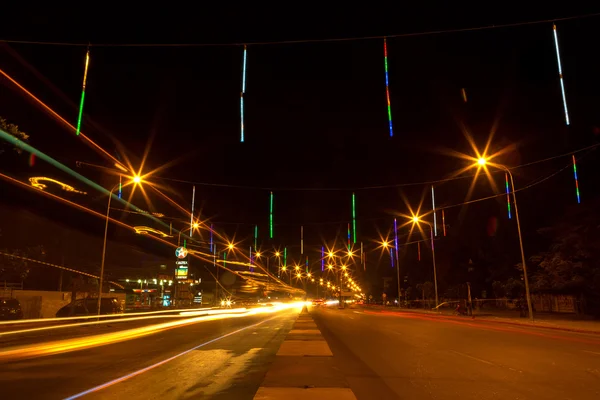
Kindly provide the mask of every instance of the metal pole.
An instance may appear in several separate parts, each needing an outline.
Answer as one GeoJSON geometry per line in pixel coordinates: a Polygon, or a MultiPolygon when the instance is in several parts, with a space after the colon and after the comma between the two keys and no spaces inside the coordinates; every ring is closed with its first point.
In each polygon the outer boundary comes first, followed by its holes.
{"type": "Polygon", "coordinates": [[[503,166],[503,169],[507,172],[510,177],[511,181],[513,198],[515,211],[515,217],[517,224],[518,234],[521,254],[523,269],[524,279],[529,316],[532,323],[534,319],[533,313],[530,293],[527,270],[522,237],[517,202],[514,183],[513,176],[511,172],[507,167],[503,166]]]}
{"type": "Polygon", "coordinates": [[[439,304],[438,295],[437,272],[436,267],[435,253],[434,242],[433,231],[433,227],[431,227],[431,241],[432,255],[433,267],[434,277],[434,281],[436,308],[436,310],[439,304]]]}
{"type": "MultiPolygon", "coordinates": [[[[399,262],[398,249],[395,249],[395,256],[396,262],[397,276],[398,296],[398,305],[399,309],[401,305],[401,298],[400,300],[401,294],[401,288],[400,273],[399,262]]],[[[392,251],[394,251],[394,249],[392,246],[392,251]]]]}
{"type": "Polygon", "coordinates": [[[103,245],[101,264],[101,268],[99,282],[98,297],[98,301],[97,305],[98,309],[98,315],[100,315],[101,309],[101,302],[103,281],[103,277],[104,271],[106,250],[107,240],[107,233],[109,222],[109,216],[111,201],[112,196],[113,192],[117,186],[115,186],[109,193],[108,200],[105,227],[103,245]]]}

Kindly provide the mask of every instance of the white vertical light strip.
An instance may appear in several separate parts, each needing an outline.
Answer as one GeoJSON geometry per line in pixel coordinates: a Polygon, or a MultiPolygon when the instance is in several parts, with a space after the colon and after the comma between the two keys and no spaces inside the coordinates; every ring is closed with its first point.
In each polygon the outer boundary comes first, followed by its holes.
{"type": "Polygon", "coordinates": [[[570,125],[570,121],[569,117],[567,104],[564,84],[561,60],[557,32],[556,26],[557,25],[553,24],[553,32],[555,44],[557,59],[559,75],[564,109],[566,125],[570,125]]]}
{"type": "Polygon", "coordinates": [[[193,235],[193,222],[194,212],[195,194],[195,186],[193,186],[193,191],[191,208],[191,212],[190,229],[190,239],[193,235]]]}

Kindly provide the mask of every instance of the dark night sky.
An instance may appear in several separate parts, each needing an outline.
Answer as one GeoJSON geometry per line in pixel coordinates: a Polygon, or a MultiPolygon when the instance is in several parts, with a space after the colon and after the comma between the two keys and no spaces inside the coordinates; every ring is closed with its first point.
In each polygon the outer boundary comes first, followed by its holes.
{"type": "MultiPolygon", "coordinates": [[[[600,100],[596,43],[600,38],[597,17],[557,23],[572,126],[565,128],[551,23],[496,29],[388,39],[391,101],[395,138],[388,138],[382,39],[292,44],[248,45],[245,143],[239,143],[239,100],[242,47],[236,46],[177,47],[93,47],[98,43],[233,43],[387,35],[510,23],[592,13],[597,10],[515,11],[509,9],[465,10],[429,6],[413,7],[401,14],[356,10],[351,16],[324,13],[311,17],[309,10],[203,12],[190,18],[185,10],[158,13],[140,10],[136,18],[112,16],[106,11],[85,12],[85,18],[40,11],[17,13],[0,27],[2,39],[92,43],[83,131],[116,155],[115,139],[123,144],[132,160],[141,157],[151,135],[153,140],[148,163],[152,168],[177,160],[161,177],[199,182],[256,187],[251,189],[197,185],[197,197],[204,213],[239,239],[251,235],[253,224],[259,223],[261,234],[268,229],[268,191],[257,188],[275,188],[276,245],[299,245],[299,226],[305,224],[307,243],[315,246],[334,237],[350,218],[350,193],[356,189],[360,232],[369,240],[376,237],[375,228],[387,231],[393,211],[406,212],[402,195],[415,205],[429,186],[365,190],[360,187],[444,179],[465,163],[442,154],[444,148],[467,152],[469,148],[459,126],[464,123],[478,142],[484,144],[495,121],[499,121],[494,145],[518,144],[516,150],[497,161],[512,165],[527,163],[598,142],[600,100]],[[288,190],[294,188],[343,188],[347,190],[288,190]],[[462,101],[461,88],[466,88],[468,103],[462,101]]],[[[12,44],[0,46],[0,67],[74,123],[80,94],[85,47],[12,44]]],[[[76,160],[108,165],[4,80],[0,80],[0,113],[32,135],[31,144],[74,169],[76,160]]],[[[569,170],[521,195],[525,231],[532,233],[575,199],[569,170]],[[553,198],[539,207],[541,199],[553,198]]],[[[493,200],[468,207],[466,229],[483,229],[490,214],[505,218],[505,203],[493,200]]],[[[565,158],[516,171],[517,186],[522,186],[554,172],[570,161],[565,158]]],[[[464,200],[470,179],[442,184],[436,193],[438,206],[457,204],[464,200]]],[[[587,169],[582,162],[579,175],[585,196],[592,196],[591,182],[597,181],[597,156],[592,155],[587,169]]],[[[191,185],[162,180],[187,207],[191,196],[191,185]]],[[[92,169],[77,170],[108,187],[112,182],[92,169]]],[[[473,194],[474,199],[494,193],[483,178],[473,194]]],[[[448,222],[457,226],[462,207],[447,210],[448,222]]],[[[34,173],[24,167],[14,173],[22,179],[34,173]]],[[[166,214],[177,215],[173,209],[159,209],[166,214]]],[[[496,174],[498,186],[503,187],[503,177],[496,174]]],[[[134,202],[144,208],[141,197],[134,202]]]]}

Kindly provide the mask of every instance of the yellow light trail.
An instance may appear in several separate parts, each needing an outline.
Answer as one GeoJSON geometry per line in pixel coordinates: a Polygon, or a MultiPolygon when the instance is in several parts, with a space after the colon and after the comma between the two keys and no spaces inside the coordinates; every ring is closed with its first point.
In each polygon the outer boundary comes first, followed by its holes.
{"type": "Polygon", "coordinates": [[[173,237],[159,230],[146,226],[134,226],[133,228],[137,234],[144,234],[155,233],[163,237],[173,237]]]}
{"type": "MultiPolygon", "coordinates": [[[[0,68],[0,73],[16,86],[24,92],[53,116],[57,119],[64,124],[74,132],[77,131],[76,127],[71,124],[65,119],[38,98],[32,93],[1,69],[0,68]]],[[[81,132],[80,132],[79,136],[83,139],[95,149],[115,163],[120,164],[119,160],[117,159],[88,137],[81,132]]]]}
{"type": "MultiPolygon", "coordinates": [[[[102,219],[106,219],[107,216],[103,214],[82,205],[46,191],[41,191],[23,182],[2,173],[0,173],[0,178],[4,179],[9,182],[28,189],[30,190],[34,190],[38,193],[79,209],[102,219]]],[[[204,253],[190,254],[200,260],[207,262],[213,262],[213,255],[204,253]],[[201,257],[197,254],[205,255],[207,257],[201,257]]],[[[292,289],[288,285],[278,279],[270,273],[262,266],[258,264],[253,265],[264,271],[275,281],[279,282],[287,290],[292,289]]],[[[134,227],[112,217],[108,217],[110,221],[115,224],[135,232],[134,227]]],[[[157,236],[149,235],[147,236],[173,248],[177,248],[177,245],[157,236]]],[[[219,267],[240,277],[243,278],[238,271],[235,271],[223,265],[219,265],[219,267]]],[[[239,263],[245,266],[249,264],[243,263],[239,263]]],[[[250,281],[250,278],[245,278],[250,281]]],[[[221,260],[215,260],[218,262],[221,260]]],[[[255,283],[257,281],[251,281],[255,283]]]]}
{"type": "MultiPolygon", "coordinates": [[[[137,321],[152,319],[171,318],[181,318],[186,317],[178,314],[173,315],[160,315],[128,318],[112,319],[108,321],[104,320],[96,321],[83,322],[71,324],[55,325],[34,328],[30,328],[4,332],[0,332],[0,337],[19,334],[42,331],[61,329],[102,324],[109,322],[112,324],[115,323],[137,321]]],[[[36,320],[39,322],[44,322],[47,320],[36,320]]],[[[93,316],[93,318],[98,319],[97,315],[93,316]]],[[[69,317],[75,319],[80,319],[77,317],[69,317]]],[[[123,314],[115,314],[118,315],[125,315],[123,314]]]]}
{"type": "MultiPolygon", "coordinates": [[[[34,319],[0,321],[0,327],[4,325],[16,325],[35,323],[50,323],[64,321],[72,321],[86,319],[111,318],[119,318],[143,316],[171,313],[177,313],[189,311],[189,309],[171,309],[167,310],[153,311],[144,312],[130,313],[116,314],[96,315],[54,318],[34,319]]],[[[208,308],[196,309],[196,311],[205,310],[212,310],[213,307],[208,308]]],[[[60,325],[63,326],[75,326],[79,324],[71,324],[69,325],[60,325]]],[[[0,335],[5,334],[0,332],[0,335]]]]}
{"type": "MultiPolygon", "coordinates": [[[[69,128],[75,132],[77,132],[76,127],[71,124],[64,118],[38,98],[32,93],[5,72],[0,69],[0,73],[40,105],[53,116],[63,123],[69,128]]],[[[116,167],[122,170],[127,170],[123,166],[121,162],[80,131],[79,137],[87,141],[91,146],[114,162],[116,167]]],[[[186,209],[182,207],[176,202],[157,188],[150,184],[150,188],[154,189],[159,194],[173,205],[177,207],[187,215],[191,215],[186,209]]],[[[160,168],[147,174],[142,174],[143,165],[147,156],[147,151],[144,155],[144,159],[138,173],[133,175],[144,177],[145,178],[161,169],[160,168]]],[[[271,274],[262,267],[258,266],[260,268],[275,279],[275,276],[271,274]]],[[[149,200],[145,193],[143,186],[140,186],[145,198],[149,200]]],[[[223,236],[215,232],[216,236],[221,239],[225,239],[223,236]]],[[[223,266],[220,267],[234,273],[236,273],[223,266]]],[[[115,219],[109,218],[113,223],[117,223],[115,219]]],[[[201,224],[207,229],[210,228],[204,223],[201,224]]],[[[134,171],[134,170],[130,164],[130,173],[134,171]]],[[[120,223],[132,229],[134,228],[122,223],[120,223]]],[[[65,202],[66,200],[56,196],[65,202]]],[[[203,261],[212,261],[209,259],[203,261]]],[[[287,284],[280,282],[285,286],[287,284]]],[[[155,238],[160,240],[160,238],[155,238]]]]}
{"type": "Polygon", "coordinates": [[[237,313],[214,315],[209,315],[168,322],[137,328],[122,331],[84,337],[62,340],[38,344],[22,346],[5,350],[0,352],[0,360],[4,361],[25,358],[45,356],[74,351],[121,342],[138,338],[180,327],[202,322],[234,318],[240,318],[253,315],[272,313],[295,308],[298,312],[304,304],[303,302],[296,303],[282,304],[271,307],[260,307],[241,313],[237,313]]]}
{"type": "Polygon", "coordinates": [[[87,194],[86,192],[80,191],[69,185],[55,179],[46,177],[30,177],[29,180],[32,186],[41,190],[44,190],[48,186],[40,181],[45,182],[50,182],[58,185],[64,190],[68,192],[72,192],[82,194],[87,194]]]}

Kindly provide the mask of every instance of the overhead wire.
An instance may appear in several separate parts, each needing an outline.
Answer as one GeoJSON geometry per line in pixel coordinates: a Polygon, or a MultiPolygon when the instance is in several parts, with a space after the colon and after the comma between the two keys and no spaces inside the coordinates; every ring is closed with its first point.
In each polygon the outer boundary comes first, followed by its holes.
{"type": "MultiPolygon", "coordinates": [[[[415,182],[407,182],[384,185],[378,185],[351,187],[322,187],[318,188],[312,187],[281,187],[259,186],[253,186],[218,183],[211,183],[181,179],[153,175],[152,179],[204,186],[208,186],[261,191],[276,191],[280,192],[291,191],[359,191],[397,188],[415,186],[427,186],[475,177],[475,173],[468,175],[462,175],[454,177],[415,182]]],[[[591,145],[557,155],[511,167],[508,169],[514,170],[566,157],[599,147],[600,143],[596,143],[591,145]]],[[[95,167],[102,167],[96,165],[77,161],[79,163],[95,167]]],[[[503,171],[491,171],[492,174],[499,173],[503,171]]]]}
{"type": "Polygon", "coordinates": [[[552,23],[580,19],[598,17],[600,13],[589,13],[572,16],[501,24],[494,24],[481,26],[449,29],[443,29],[385,35],[377,35],[340,38],[308,39],[290,40],[243,42],[220,43],[216,42],[212,43],[103,43],[77,42],[55,41],[19,40],[17,39],[0,39],[0,42],[16,44],[80,47],[224,47],[253,46],[277,45],[315,43],[357,41],[366,40],[380,40],[384,38],[396,38],[426,36],[486,30],[552,23]]]}

